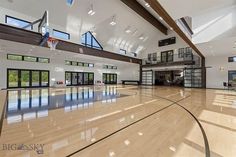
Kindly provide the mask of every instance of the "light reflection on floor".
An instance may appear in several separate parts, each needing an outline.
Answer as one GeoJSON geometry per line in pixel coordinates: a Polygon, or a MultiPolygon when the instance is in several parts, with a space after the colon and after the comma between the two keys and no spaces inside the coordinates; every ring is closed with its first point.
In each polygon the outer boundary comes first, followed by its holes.
{"type": "MultiPolygon", "coordinates": [[[[148,157],[162,156],[169,157],[198,157],[205,156],[205,146],[201,131],[195,120],[181,108],[175,105],[167,107],[173,103],[167,100],[177,101],[183,99],[180,104],[193,113],[198,119],[203,126],[209,140],[211,155],[214,157],[233,157],[236,153],[236,111],[235,107],[236,95],[234,92],[230,91],[195,89],[190,89],[163,87],[145,87],[141,88],[136,86],[107,86],[98,88],[93,87],[73,88],[30,90],[24,90],[12,91],[9,95],[8,108],[8,112],[4,121],[0,141],[0,145],[6,143],[22,143],[26,144],[33,143],[41,143],[45,144],[43,156],[58,157],[68,155],[99,140],[99,142],[73,155],[75,156],[84,157],[111,156],[148,157]],[[117,132],[116,131],[130,125],[132,125],[123,130],[117,132]],[[116,133],[107,138],[103,138],[115,132],[116,133]],[[139,119],[143,119],[140,122],[136,123],[139,119]],[[159,110],[156,114],[150,115],[159,110]]],[[[0,151],[0,157],[8,156],[12,157],[17,156],[39,156],[35,151],[0,151]]]]}
{"type": "Polygon", "coordinates": [[[20,122],[23,120],[27,120],[44,117],[48,116],[48,110],[56,109],[64,107],[65,112],[70,112],[82,108],[88,108],[93,105],[97,101],[102,101],[102,103],[112,103],[116,102],[116,99],[120,97],[129,96],[123,94],[117,93],[116,87],[111,87],[100,91],[94,91],[94,89],[86,88],[67,88],[63,90],[58,90],[55,92],[49,92],[49,89],[42,89],[22,90],[8,91],[7,111],[6,115],[8,123],[13,123],[20,122]]]}

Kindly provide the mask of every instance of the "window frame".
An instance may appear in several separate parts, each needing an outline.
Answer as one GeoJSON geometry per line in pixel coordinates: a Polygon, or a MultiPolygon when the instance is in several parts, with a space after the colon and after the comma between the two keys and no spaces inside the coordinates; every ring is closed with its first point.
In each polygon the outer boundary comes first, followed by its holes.
{"type": "Polygon", "coordinates": [[[50,63],[50,58],[41,57],[37,57],[37,62],[40,63],[50,63]],[[49,61],[47,62],[42,62],[38,61],[41,59],[47,59],[49,61]]]}
{"type": "Polygon", "coordinates": [[[7,54],[7,60],[18,61],[23,61],[23,56],[21,55],[9,54],[7,54]],[[9,55],[13,56],[17,56],[21,57],[21,60],[19,60],[9,59],[9,55]]]}
{"type": "Polygon", "coordinates": [[[27,62],[38,62],[38,57],[30,56],[23,56],[23,61],[27,62]],[[24,58],[28,58],[35,59],[35,61],[34,60],[30,61],[32,60],[27,60],[24,58]]]}
{"type": "Polygon", "coordinates": [[[127,54],[127,51],[123,49],[120,49],[119,52],[120,54],[127,54]],[[123,52],[124,53],[122,53],[122,52],[123,52]]]}
{"type": "Polygon", "coordinates": [[[50,62],[50,58],[43,57],[33,56],[24,55],[14,54],[7,54],[7,60],[16,61],[30,62],[35,63],[44,63],[49,64],[50,62]],[[20,56],[21,58],[21,60],[19,60],[9,59],[9,55],[16,56],[20,56]],[[36,61],[32,61],[26,60],[23,58],[28,57],[36,58],[36,61]],[[46,59],[49,61],[47,62],[39,62],[39,58],[46,59]]]}
{"type": "Polygon", "coordinates": [[[236,63],[236,56],[231,56],[233,57],[228,57],[228,63],[236,63]],[[231,61],[231,59],[232,59],[232,60],[231,61]]]}
{"type": "MultiPolygon", "coordinates": [[[[5,24],[7,24],[11,26],[23,29],[23,28],[12,25],[6,22],[9,21],[6,19],[10,18],[15,20],[24,22],[30,24],[32,24],[32,22],[30,22],[26,20],[25,20],[15,17],[9,15],[5,15],[5,24]]],[[[30,30],[33,30],[33,25],[31,25],[30,28],[30,30]]],[[[26,28],[26,30],[27,30],[27,29],[26,28]]]]}
{"type": "Polygon", "coordinates": [[[92,31],[89,31],[83,34],[82,35],[82,39],[84,35],[85,39],[85,43],[81,42],[81,44],[87,47],[94,48],[94,49],[103,50],[103,47],[101,45],[91,32],[92,31]],[[89,44],[88,43],[87,39],[89,38],[87,36],[88,32],[91,36],[91,45],[89,44]],[[93,38],[95,40],[100,47],[94,46],[93,43],[93,38]]]}
{"type": "Polygon", "coordinates": [[[54,37],[58,39],[65,40],[70,40],[70,34],[66,32],[65,32],[55,29],[54,28],[52,32],[53,36],[54,37]],[[64,34],[68,36],[68,39],[60,38],[54,35],[54,32],[56,32],[64,34]]]}

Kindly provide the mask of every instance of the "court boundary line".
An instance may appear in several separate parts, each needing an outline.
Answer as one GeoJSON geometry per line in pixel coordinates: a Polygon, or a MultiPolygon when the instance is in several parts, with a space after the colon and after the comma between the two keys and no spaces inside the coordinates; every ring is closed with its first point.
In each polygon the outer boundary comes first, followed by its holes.
{"type": "Polygon", "coordinates": [[[187,97],[181,99],[175,102],[165,99],[168,101],[172,102],[171,104],[167,106],[162,108],[162,109],[156,111],[138,120],[124,127],[119,129],[112,133],[108,135],[107,135],[100,139],[82,148],[81,148],[78,150],[74,152],[69,154],[70,155],[66,155],[66,157],[70,157],[90,147],[100,142],[101,142],[106,139],[112,136],[117,133],[122,131],[134,125],[135,124],[140,122],[143,121],[143,120],[148,118],[166,109],[185,99],[191,96],[187,96],[187,97]]]}
{"type": "MultiPolygon", "coordinates": [[[[176,101],[176,102],[170,99],[156,95],[153,95],[152,93],[152,98],[153,96],[155,97],[164,99],[170,101],[174,103],[173,105],[175,105],[175,104],[183,109],[189,114],[190,114],[193,119],[194,117],[194,119],[197,123],[202,133],[202,134],[204,141],[205,149],[205,153],[206,157],[210,157],[211,156],[210,153],[210,149],[208,139],[204,129],[199,120],[195,117],[193,113],[186,108],[180,104],[179,103],[179,102],[187,98],[191,97],[191,95],[186,97],[183,97],[185,98],[180,100],[180,101],[176,101]]],[[[148,96],[148,95],[143,94],[143,95],[148,96]]]]}

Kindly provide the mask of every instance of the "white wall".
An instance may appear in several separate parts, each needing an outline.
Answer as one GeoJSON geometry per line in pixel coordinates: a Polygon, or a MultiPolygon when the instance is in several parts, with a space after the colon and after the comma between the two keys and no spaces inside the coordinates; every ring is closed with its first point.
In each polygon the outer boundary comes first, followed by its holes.
{"type": "Polygon", "coordinates": [[[212,68],[207,68],[206,79],[206,84],[207,88],[224,88],[223,86],[223,82],[228,82],[228,71],[231,70],[236,70],[236,62],[229,63],[228,61],[228,57],[233,57],[231,56],[209,56],[211,57],[206,57],[206,67],[210,67],[212,68]],[[223,67],[223,70],[219,70],[222,69],[223,67]]]}
{"type": "Polygon", "coordinates": [[[155,40],[156,44],[156,50],[152,52],[148,51],[145,51],[144,54],[143,52],[141,57],[144,59],[148,58],[148,54],[153,53],[157,53],[157,57],[160,57],[161,56],[161,52],[170,50],[174,50],[174,54],[177,55],[178,53],[178,49],[181,48],[188,47],[188,46],[184,40],[183,42],[183,39],[178,36],[175,32],[169,32],[170,34],[164,38],[160,39],[157,39],[155,40]],[[166,39],[171,37],[176,37],[176,42],[175,44],[159,47],[158,46],[158,41],[161,40],[166,39]]]}
{"type": "MultiPolygon", "coordinates": [[[[70,52],[60,51],[60,53],[57,51],[51,51],[47,48],[35,47],[35,54],[33,51],[30,55],[28,52],[30,45],[23,44],[17,43],[18,48],[21,44],[21,49],[11,49],[7,47],[0,49],[0,73],[1,71],[0,80],[0,89],[6,88],[7,80],[7,68],[20,69],[48,70],[50,71],[50,85],[52,86],[54,84],[53,77],[57,81],[65,81],[65,71],[88,72],[94,72],[94,80],[102,80],[102,73],[116,73],[118,76],[118,83],[121,83],[121,80],[125,79],[130,80],[139,80],[139,65],[131,63],[112,60],[89,56],[80,54],[80,56],[76,56],[77,54],[70,52]],[[15,61],[7,60],[7,53],[24,55],[50,58],[50,64],[40,63],[36,63],[21,61],[15,61]],[[95,67],[87,67],[71,66],[65,65],[65,60],[69,60],[74,61],[91,63],[95,64],[95,67]],[[117,70],[103,69],[103,64],[117,66],[118,68],[117,70]],[[56,56],[54,52],[58,54],[56,56]]],[[[0,39],[0,45],[4,42],[0,39]]],[[[5,41],[3,45],[6,45],[5,41]]]]}

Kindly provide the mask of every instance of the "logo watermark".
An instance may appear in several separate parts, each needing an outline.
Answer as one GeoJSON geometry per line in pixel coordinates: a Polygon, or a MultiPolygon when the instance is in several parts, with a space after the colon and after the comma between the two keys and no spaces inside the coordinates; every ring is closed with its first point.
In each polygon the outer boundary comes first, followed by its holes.
{"type": "Polygon", "coordinates": [[[44,149],[43,149],[45,144],[2,144],[2,150],[7,151],[34,151],[38,154],[44,154],[44,149]]]}

